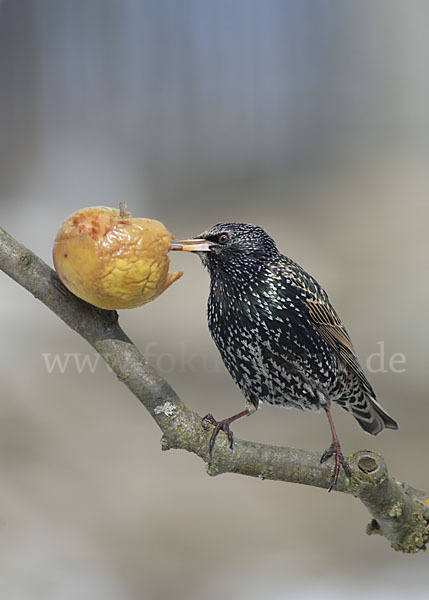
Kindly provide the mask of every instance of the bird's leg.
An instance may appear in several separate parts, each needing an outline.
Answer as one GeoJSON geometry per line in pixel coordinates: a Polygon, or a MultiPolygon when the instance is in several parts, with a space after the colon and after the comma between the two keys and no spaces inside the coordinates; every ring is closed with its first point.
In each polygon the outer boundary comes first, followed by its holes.
{"type": "Polygon", "coordinates": [[[218,434],[221,430],[226,434],[230,443],[230,448],[234,447],[233,446],[233,433],[230,429],[230,424],[235,421],[245,416],[252,414],[256,409],[253,405],[248,405],[248,407],[243,411],[223,420],[219,421],[216,420],[211,413],[204,416],[202,420],[203,425],[207,422],[215,426],[210,438],[209,447],[209,453],[211,456],[215,441],[218,434]]]}
{"type": "Polygon", "coordinates": [[[351,476],[351,470],[343,455],[338,437],[336,433],[332,418],[328,407],[324,407],[329,423],[332,435],[332,442],[329,448],[323,452],[319,463],[323,463],[335,454],[335,465],[333,478],[330,486],[327,492],[331,492],[335,487],[341,466],[342,466],[347,476],[351,476]]]}

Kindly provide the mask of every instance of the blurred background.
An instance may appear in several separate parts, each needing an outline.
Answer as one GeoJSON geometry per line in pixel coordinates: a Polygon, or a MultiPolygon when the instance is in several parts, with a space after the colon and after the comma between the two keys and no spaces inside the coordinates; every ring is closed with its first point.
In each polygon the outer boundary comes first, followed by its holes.
{"type": "MultiPolygon", "coordinates": [[[[5,229],[51,264],[51,244],[62,221],[79,207],[125,203],[134,215],[160,219],[178,238],[196,234],[218,221],[235,220],[260,224],[274,237],[282,251],[303,265],[323,284],[347,327],[382,404],[400,423],[401,430],[369,438],[349,415],[334,408],[334,418],[345,453],[367,448],[383,453],[393,476],[428,491],[427,444],[429,405],[427,398],[427,348],[429,177],[429,3],[417,0],[232,0],[3,0],[0,6],[0,222],[5,229]]],[[[396,598],[421,593],[427,583],[427,556],[396,554],[383,539],[364,535],[369,513],[351,497],[321,490],[230,475],[209,479],[200,460],[181,451],[160,452],[160,431],[138,401],[110,373],[89,347],[33,297],[0,273],[1,386],[0,415],[0,578],[3,598],[14,599],[213,599],[225,594],[240,600],[298,598],[396,598]]],[[[120,314],[121,325],[191,408],[223,418],[243,409],[243,398],[222,365],[208,333],[205,317],[208,277],[195,255],[172,255],[173,269],[185,268],[185,276],[153,304],[120,314]]],[[[236,437],[323,451],[331,441],[325,416],[265,407],[251,418],[235,424],[236,437]]]]}

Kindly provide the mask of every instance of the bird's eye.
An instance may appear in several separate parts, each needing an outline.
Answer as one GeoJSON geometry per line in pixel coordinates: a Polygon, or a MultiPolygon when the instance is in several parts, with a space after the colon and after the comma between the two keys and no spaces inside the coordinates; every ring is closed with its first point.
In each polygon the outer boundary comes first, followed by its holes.
{"type": "Polygon", "coordinates": [[[226,244],[229,240],[229,236],[227,233],[223,233],[218,236],[218,242],[221,244],[226,244]]]}

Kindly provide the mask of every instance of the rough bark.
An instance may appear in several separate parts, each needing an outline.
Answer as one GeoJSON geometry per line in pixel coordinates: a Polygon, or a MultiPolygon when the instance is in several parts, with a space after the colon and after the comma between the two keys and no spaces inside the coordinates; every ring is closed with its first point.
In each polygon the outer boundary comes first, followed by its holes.
{"type": "MultiPolygon", "coordinates": [[[[0,268],[44,304],[69,326],[90,343],[112,369],[116,375],[148,410],[162,431],[162,450],[184,449],[197,455],[206,463],[207,473],[212,476],[228,472],[325,488],[329,488],[332,475],[332,464],[320,464],[318,454],[305,450],[255,443],[236,439],[232,451],[224,435],[218,437],[212,457],[209,456],[208,448],[211,428],[203,428],[200,416],[188,408],[169,385],[147,362],[145,358],[120,327],[116,312],[100,310],[75,297],[64,288],[53,270],[38,257],[0,228],[0,268]]],[[[429,538],[429,495],[389,476],[386,464],[381,456],[371,451],[360,451],[347,458],[353,474],[350,478],[341,473],[335,491],[353,495],[362,501],[373,517],[366,532],[380,534],[387,538],[395,550],[406,552],[416,552],[424,548],[429,538]]]]}

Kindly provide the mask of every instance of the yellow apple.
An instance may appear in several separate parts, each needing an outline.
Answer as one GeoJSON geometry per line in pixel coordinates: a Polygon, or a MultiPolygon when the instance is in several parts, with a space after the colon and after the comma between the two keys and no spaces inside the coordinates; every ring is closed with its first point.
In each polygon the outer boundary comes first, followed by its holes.
{"type": "Polygon", "coordinates": [[[169,260],[168,253],[171,248],[172,236],[161,222],[144,218],[132,218],[131,214],[119,209],[101,206],[85,208],[74,213],[65,220],[59,230],[54,243],[53,258],[55,268],[62,282],[76,296],[100,308],[107,309],[133,308],[144,304],[154,299],[175,281],[182,276],[183,272],[169,273],[169,260]]]}

